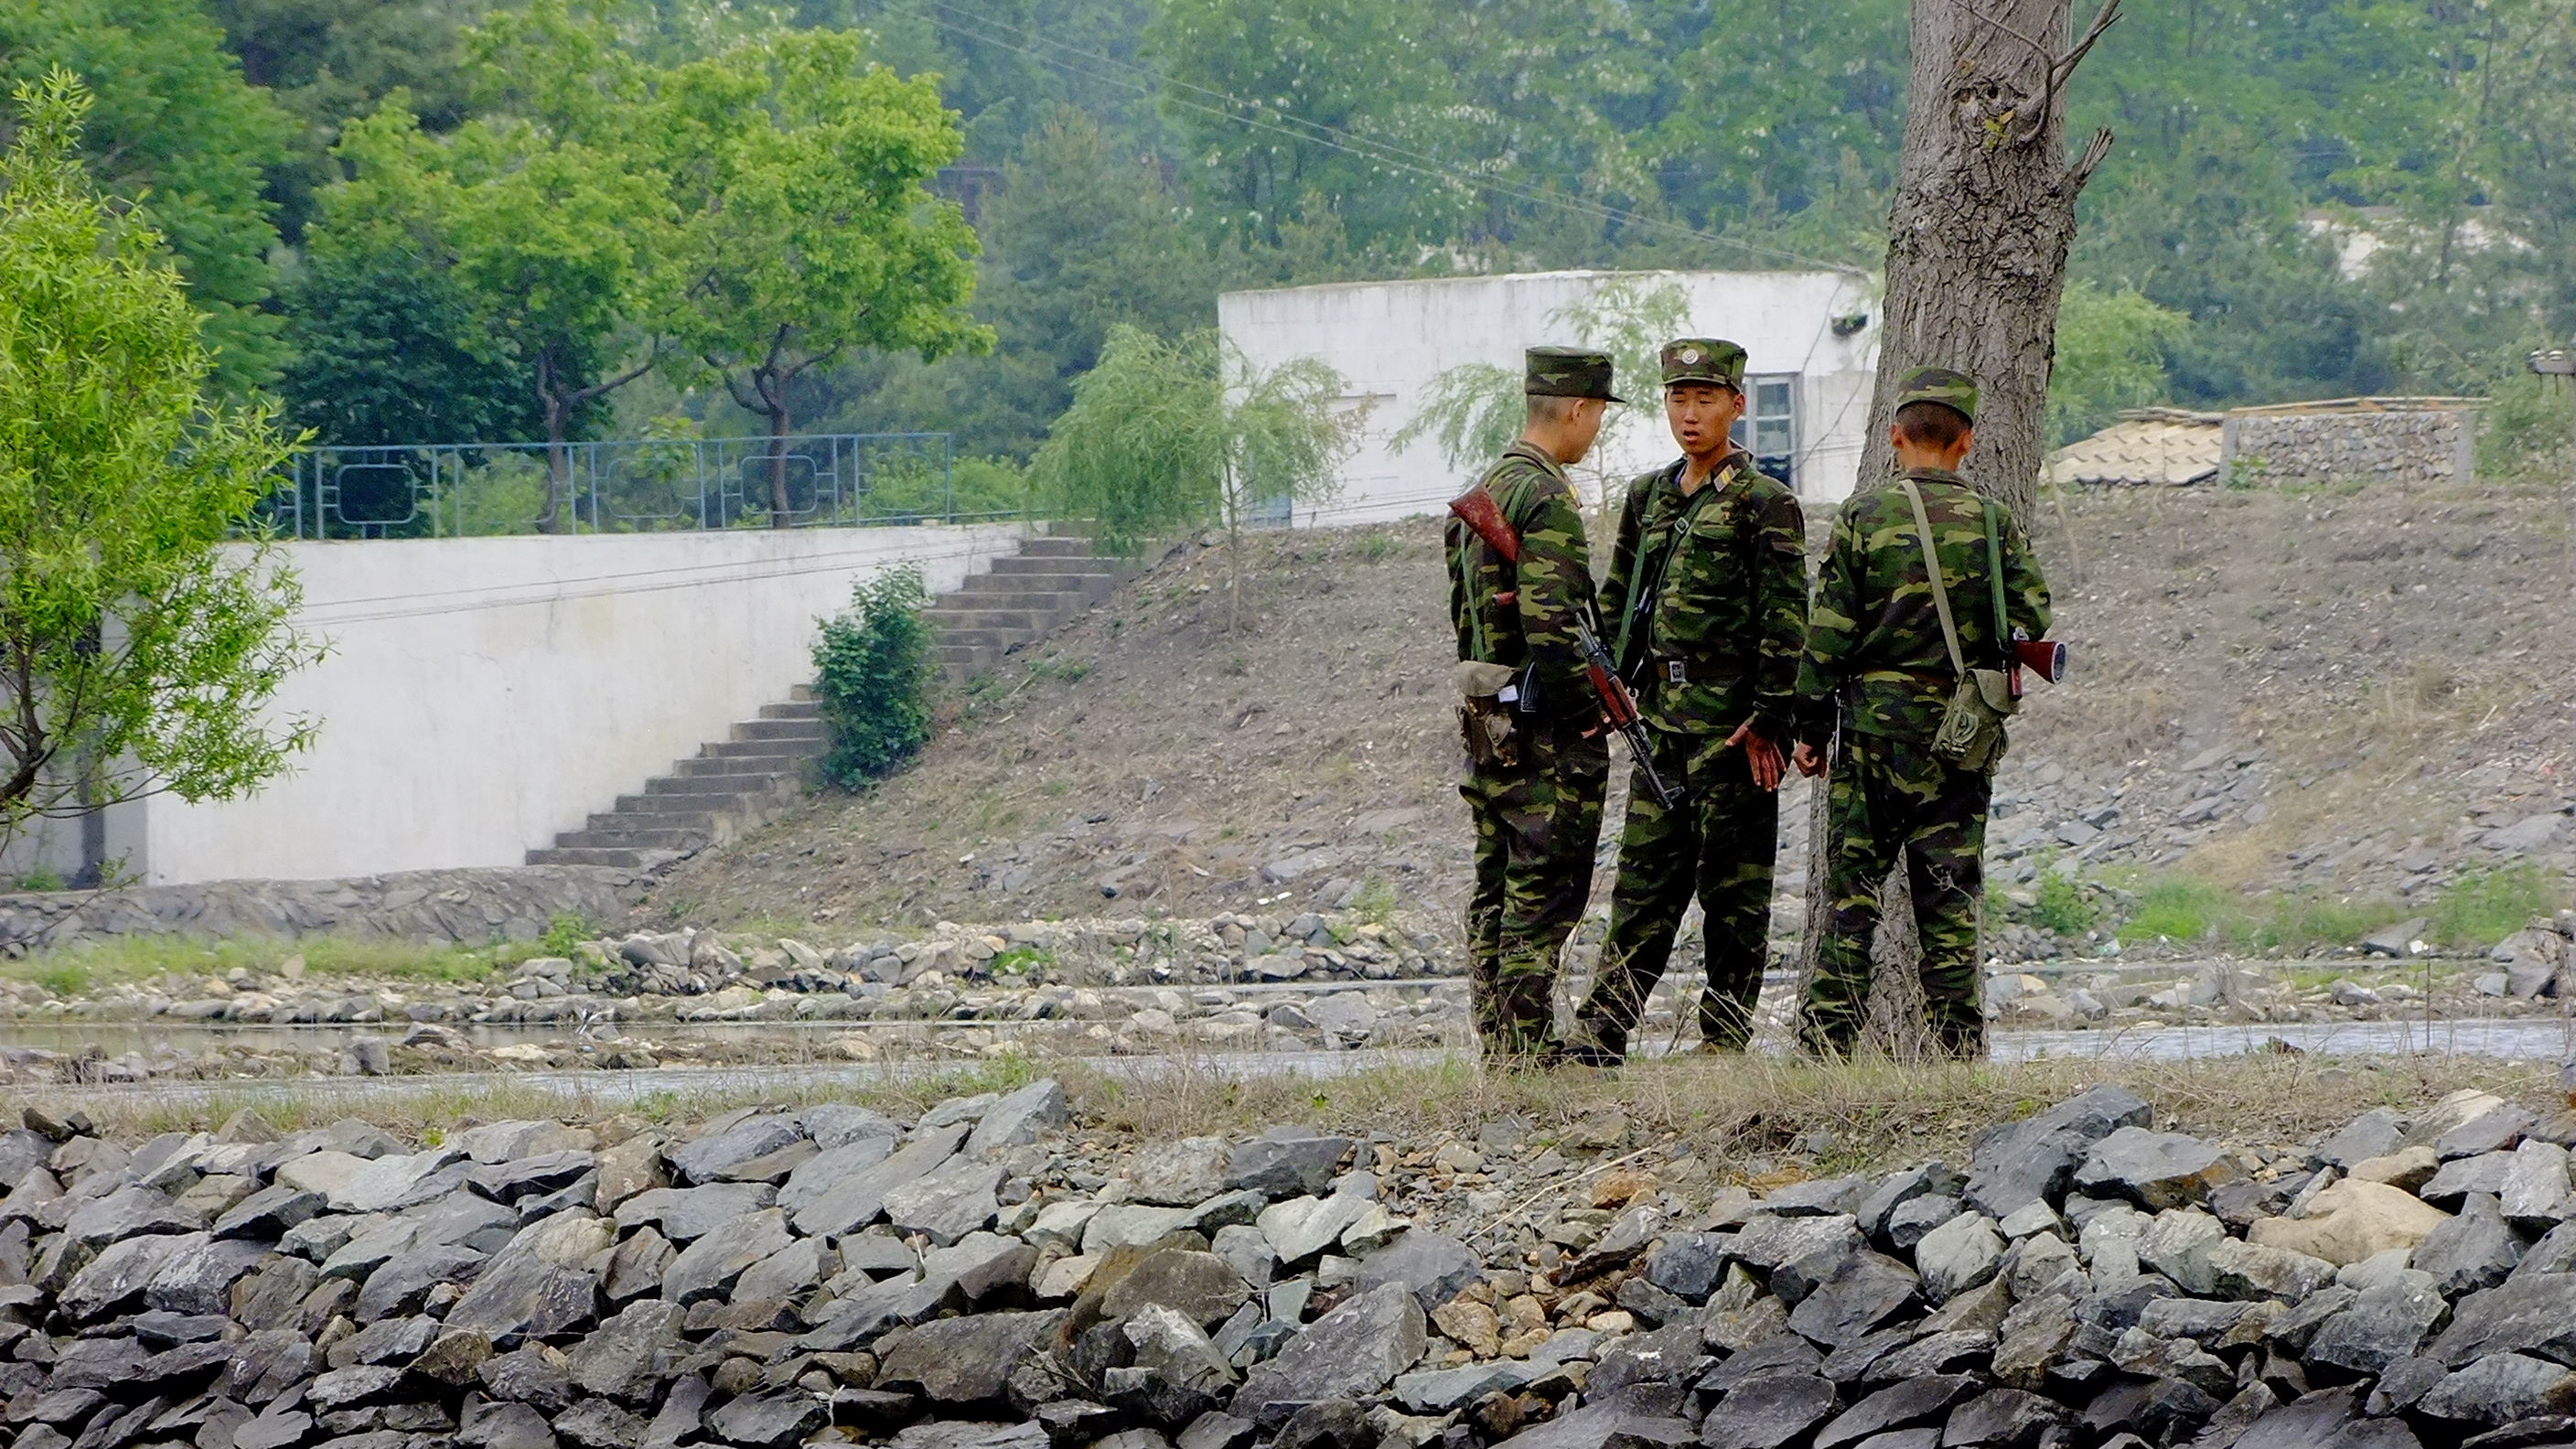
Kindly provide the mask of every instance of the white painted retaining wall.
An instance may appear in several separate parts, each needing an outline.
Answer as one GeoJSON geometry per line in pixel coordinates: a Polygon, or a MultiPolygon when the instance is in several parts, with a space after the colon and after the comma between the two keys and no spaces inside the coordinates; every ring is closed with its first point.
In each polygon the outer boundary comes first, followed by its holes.
{"type": "Polygon", "coordinates": [[[1019,547],[1019,525],[288,543],[278,552],[300,574],[306,598],[299,625],[330,643],[330,657],[285,682],[276,709],[320,720],[319,742],[283,777],[246,800],[201,806],[155,797],[110,811],[107,850],[152,885],[247,877],[324,878],[443,867],[511,866],[710,740],[809,679],[817,619],[846,605],[853,582],[904,560],[919,562],[933,592],[949,591],[1019,547]]]}
{"type": "MultiPolygon", "coordinates": [[[[1223,294],[1219,301],[1221,329],[1254,364],[1267,367],[1301,357],[1318,357],[1347,379],[1346,401],[1368,409],[1358,447],[1342,464],[1340,495],[1316,510],[1298,509],[1297,524],[1362,522],[1437,512],[1472,480],[1477,467],[1453,468],[1428,438],[1398,451],[1391,442],[1421,408],[1425,390],[1440,371],[1481,361],[1519,372],[1526,346],[1578,341],[1558,318],[1616,274],[1568,272],[1328,285],[1223,294]]],[[[1748,350],[1748,376],[1795,377],[1795,478],[1802,497],[1828,503],[1848,496],[1856,475],[1877,357],[1877,289],[1866,275],[1825,272],[1665,272],[1640,274],[1648,285],[1677,284],[1690,301],[1687,334],[1731,339],[1748,350]],[[1833,320],[1858,315],[1867,323],[1849,336],[1835,336],[1833,320]]],[[[1646,406],[1622,419],[1620,410],[1576,478],[1595,498],[1603,480],[1624,481],[1675,456],[1652,381],[1621,377],[1621,394],[1646,406]]]]}

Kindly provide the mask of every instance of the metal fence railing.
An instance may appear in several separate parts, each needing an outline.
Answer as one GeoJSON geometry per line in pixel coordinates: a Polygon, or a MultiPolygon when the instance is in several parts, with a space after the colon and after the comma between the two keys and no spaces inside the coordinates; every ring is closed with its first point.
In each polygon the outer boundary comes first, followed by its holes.
{"type": "Polygon", "coordinates": [[[774,526],[845,527],[959,520],[950,434],[923,433],[612,441],[317,447],[300,450],[260,515],[279,537],[299,539],[418,538],[538,533],[687,531],[774,526]]]}

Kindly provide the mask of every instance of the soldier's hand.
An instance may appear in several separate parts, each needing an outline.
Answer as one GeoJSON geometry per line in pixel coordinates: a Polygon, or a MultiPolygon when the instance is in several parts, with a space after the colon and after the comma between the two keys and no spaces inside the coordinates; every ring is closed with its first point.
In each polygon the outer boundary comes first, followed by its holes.
{"type": "Polygon", "coordinates": [[[1804,776],[1811,778],[1820,776],[1825,772],[1826,764],[1824,757],[1810,744],[1801,741],[1795,746],[1792,757],[1796,769],[1804,776]]]}
{"type": "Polygon", "coordinates": [[[1748,720],[1729,737],[1727,745],[1743,747],[1753,780],[1764,791],[1776,791],[1785,772],[1783,758],[1776,744],[1754,730],[1752,721],[1748,720]]]}

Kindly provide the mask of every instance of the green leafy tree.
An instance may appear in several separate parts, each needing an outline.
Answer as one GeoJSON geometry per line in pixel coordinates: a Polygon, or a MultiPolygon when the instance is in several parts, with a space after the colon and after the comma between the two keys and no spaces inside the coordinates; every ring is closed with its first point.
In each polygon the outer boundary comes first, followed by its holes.
{"type": "Polygon", "coordinates": [[[2134,290],[2107,294],[2091,281],[2077,281],[2068,286],[2061,301],[2047,402],[2047,424],[2052,443],[2060,445],[2088,435],[2112,421],[2119,411],[2162,401],[2168,384],[2164,356],[2190,329],[2186,315],[2158,306],[2134,290]]]}
{"type": "Polygon", "coordinates": [[[851,608],[823,622],[813,654],[817,677],[816,694],[830,744],[818,768],[826,780],[851,791],[894,771],[928,742],[931,731],[930,687],[934,676],[933,628],[923,615],[930,596],[917,566],[895,567],[854,585],[851,608]]]}
{"type": "Polygon", "coordinates": [[[351,446],[524,440],[545,427],[530,381],[509,353],[494,348],[483,334],[473,303],[451,270],[428,264],[413,252],[344,248],[317,234],[325,245],[308,253],[300,275],[285,293],[292,357],[281,380],[288,421],[328,443],[351,446]]]}
{"type": "Polygon", "coordinates": [[[159,790],[193,801],[237,797],[275,775],[314,735],[310,720],[270,721],[265,711],[282,679],[318,653],[287,624],[300,595],[292,576],[259,545],[226,546],[272,485],[287,448],[262,409],[224,406],[205,395],[215,365],[180,273],[160,258],[163,239],[136,211],[117,216],[75,159],[87,92],[67,70],[16,90],[24,121],[0,168],[0,438],[0,846],[31,818],[72,816],[159,790]]]}
{"type": "Polygon", "coordinates": [[[489,352],[515,359],[528,385],[549,446],[548,478],[536,525],[551,532],[564,527],[569,473],[566,445],[583,410],[651,369],[661,348],[632,336],[668,313],[674,217],[666,189],[634,128],[649,99],[643,65],[623,48],[605,20],[554,0],[539,0],[523,11],[501,14],[466,38],[492,109],[444,137],[430,135],[399,97],[346,128],[336,152],[353,174],[324,195],[317,246],[377,254],[408,252],[448,277],[468,301],[489,352]]]}
{"type": "MultiPolygon", "coordinates": [[[[975,237],[955,203],[932,200],[923,184],[958,153],[961,141],[932,84],[865,64],[856,31],[773,32],[658,76],[640,130],[654,139],[677,225],[669,249],[680,292],[667,322],[683,376],[722,381],[736,405],[763,419],[773,440],[791,433],[791,387],[807,372],[855,349],[910,350],[928,361],[956,349],[986,350],[992,338],[964,310],[973,288],[975,237]]],[[[784,449],[773,445],[768,464],[770,522],[785,528],[793,519],[784,449]]]]}
{"type": "Polygon", "coordinates": [[[39,83],[57,66],[81,77],[93,101],[83,131],[83,159],[102,190],[122,203],[149,201],[154,222],[202,312],[217,390],[238,398],[272,380],[284,356],[278,318],[263,309],[275,282],[268,256],[278,239],[263,192],[263,169],[285,159],[293,126],[261,90],[246,84],[219,31],[192,0],[0,0],[0,84],[39,83]]]}
{"type": "Polygon", "coordinates": [[[1075,384],[1073,405],[1056,422],[1032,466],[1032,484],[1065,515],[1092,519],[1102,544],[1129,553],[1158,532],[1214,522],[1229,536],[1229,597],[1239,608],[1240,530],[1255,514],[1330,498],[1337,485],[1335,467],[1351,446],[1360,417],[1338,406],[1345,382],[1316,358],[1298,359],[1267,369],[1254,366],[1213,330],[1191,333],[1173,342],[1124,324],[1111,328],[1099,364],[1075,384]]]}

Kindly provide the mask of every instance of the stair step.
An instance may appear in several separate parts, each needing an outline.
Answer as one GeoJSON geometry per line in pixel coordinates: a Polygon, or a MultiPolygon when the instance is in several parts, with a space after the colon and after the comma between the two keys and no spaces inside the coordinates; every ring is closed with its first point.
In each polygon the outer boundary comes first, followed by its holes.
{"type": "Polygon", "coordinates": [[[1060,611],[1071,602],[1081,599],[1082,595],[1049,590],[1048,591],[994,592],[954,596],[956,602],[943,609],[938,607],[924,612],[935,621],[950,613],[986,610],[1034,610],[1052,613],[1060,611]]]}
{"type": "Polygon", "coordinates": [[[828,746],[827,736],[818,734],[808,737],[739,739],[715,742],[701,746],[701,759],[770,759],[801,762],[823,753],[828,746]]]}
{"type": "Polygon", "coordinates": [[[692,798],[731,799],[773,793],[772,778],[729,776],[660,776],[646,780],[643,794],[660,799],[692,798]]]}
{"type": "Polygon", "coordinates": [[[770,741],[809,740],[820,741],[825,738],[823,728],[819,721],[805,720],[777,720],[762,719],[737,723],[732,728],[732,740],[737,741],[770,741]]]}
{"type": "Polygon", "coordinates": [[[747,787],[777,778],[800,774],[809,756],[762,756],[705,757],[676,761],[671,773],[677,776],[732,780],[747,787]]]}
{"type": "Polygon", "coordinates": [[[621,829],[596,829],[558,834],[555,847],[566,849],[653,849],[676,850],[701,848],[714,842],[714,833],[709,829],[640,827],[621,829]]]}
{"type": "Polygon", "coordinates": [[[819,720],[819,702],[809,699],[763,705],[759,712],[759,718],[765,720],[793,719],[798,720],[819,720]]]}
{"type": "MultiPolygon", "coordinates": [[[[712,834],[718,830],[719,814],[711,810],[671,810],[646,813],[593,812],[586,817],[584,831],[589,832],[613,832],[640,829],[660,829],[701,831],[712,834]]],[[[564,843],[559,834],[558,843],[564,843]]]]}
{"type": "Polygon", "coordinates": [[[1076,575],[1109,574],[1115,571],[1116,566],[1112,561],[1092,558],[1035,557],[1001,557],[993,560],[989,573],[994,576],[1026,575],[1076,575]]]}
{"type": "Polygon", "coordinates": [[[1034,631],[1021,629],[958,628],[943,631],[939,638],[940,645],[955,645],[1001,650],[1016,644],[1026,643],[1037,637],[1034,631]]]}
{"type": "Polygon", "coordinates": [[[649,867],[669,857],[669,851],[622,848],[557,847],[533,849],[527,853],[527,865],[601,866],[637,869],[649,867]]]}
{"type": "Polygon", "coordinates": [[[1077,536],[1050,536],[1025,540],[1020,551],[1021,557],[1087,558],[1092,556],[1091,540],[1077,536]]]}

